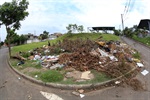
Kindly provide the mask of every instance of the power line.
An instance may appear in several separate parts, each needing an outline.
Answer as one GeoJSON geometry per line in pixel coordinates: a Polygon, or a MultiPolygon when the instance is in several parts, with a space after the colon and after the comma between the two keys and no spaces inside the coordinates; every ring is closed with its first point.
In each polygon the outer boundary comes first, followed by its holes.
{"type": "Polygon", "coordinates": [[[126,8],[124,13],[123,16],[125,18],[129,11],[131,0],[129,0],[127,3],[126,7],[124,8],[126,8]]]}

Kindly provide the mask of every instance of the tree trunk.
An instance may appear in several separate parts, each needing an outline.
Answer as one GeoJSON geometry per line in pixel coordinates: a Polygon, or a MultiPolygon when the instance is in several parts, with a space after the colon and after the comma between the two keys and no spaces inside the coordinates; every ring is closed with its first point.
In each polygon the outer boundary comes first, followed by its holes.
{"type": "Polygon", "coordinates": [[[11,50],[10,41],[10,37],[9,37],[10,33],[10,29],[6,26],[6,28],[7,34],[9,38],[6,40],[8,40],[8,45],[9,55],[9,59],[11,56],[11,50]]]}

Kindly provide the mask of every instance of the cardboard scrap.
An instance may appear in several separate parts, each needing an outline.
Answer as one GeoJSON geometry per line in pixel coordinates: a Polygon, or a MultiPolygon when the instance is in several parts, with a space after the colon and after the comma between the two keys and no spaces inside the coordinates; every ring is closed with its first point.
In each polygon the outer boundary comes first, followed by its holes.
{"type": "Polygon", "coordinates": [[[82,73],[81,78],[82,79],[90,79],[89,74],[92,72],[90,71],[86,71],[82,73]]]}

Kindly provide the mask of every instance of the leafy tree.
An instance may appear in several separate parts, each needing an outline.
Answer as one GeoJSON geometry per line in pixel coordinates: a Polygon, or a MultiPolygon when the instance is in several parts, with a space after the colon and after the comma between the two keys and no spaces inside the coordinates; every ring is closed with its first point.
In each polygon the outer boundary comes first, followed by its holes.
{"type": "MultiPolygon", "coordinates": [[[[5,2],[4,4],[0,5],[0,25],[5,25],[8,36],[9,36],[10,33],[13,29],[14,31],[19,29],[21,26],[21,25],[20,21],[24,20],[27,15],[28,17],[29,13],[25,10],[27,10],[29,4],[30,3],[25,0],[12,0],[12,2],[5,2]]],[[[11,56],[10,42],[10,38],[8,38],[8,44],[9,52],[9,56],[11,56]]]]}
{"type": "Polygon", "coordinates": [[[66,33],[71,33],[77,31],[77,25],[75,24],[70,24],[65,28],[69,31],[66,33]]]}
{"type": "Polygon", "coordinates": [[[20,37],[20,43],[23,44],[25,43],[25,40],[26,42],[28,38],[24,35],[22,34],[20,37]]]}
{"type": "Polygon", "coordinates": [[[45,31],[44,30],[42,34],[40,34],[39,39],[42,40],[47,39],[49,36],[49,32],[45,31]]]}
{"type": "Polygon", "coordinates": [[[77,27],[77,31],[81,33],[85,30],[84,29],[83,25],[81,25],[77,27]]]}
{"type": "Polygon", "coordinates": [[[2,40],[0,43],[0,49],[1,47],[2,46],[4,45],[4,42],[2,40]]]}
{"type": "Polygon", "coordinates": [[[113,30],[115,35],[120,36],[121,34],[121,30],[113,30]]]}
{"type": "Polygon", "coordinates": [[[10,41],[10,44],[15,44],[19,45],[20,43],[19,35],[17,35],[17,32],[16,34],[14,30],[10,30],[9,35],[8,33],[5,40],[5,44],[6,42],[8,45],[8,41],[10,41]]]}

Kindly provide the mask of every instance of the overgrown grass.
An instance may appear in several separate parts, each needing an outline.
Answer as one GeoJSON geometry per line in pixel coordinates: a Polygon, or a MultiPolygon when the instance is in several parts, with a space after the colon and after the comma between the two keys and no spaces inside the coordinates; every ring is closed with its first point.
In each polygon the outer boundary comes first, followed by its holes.
{"type": "Polygon", "coordinates": [[[141,38],[136,36],[134,36],[133,39],[140,42],[145,44],[149,46],[150,46],[150,37],[141,38]]]}

